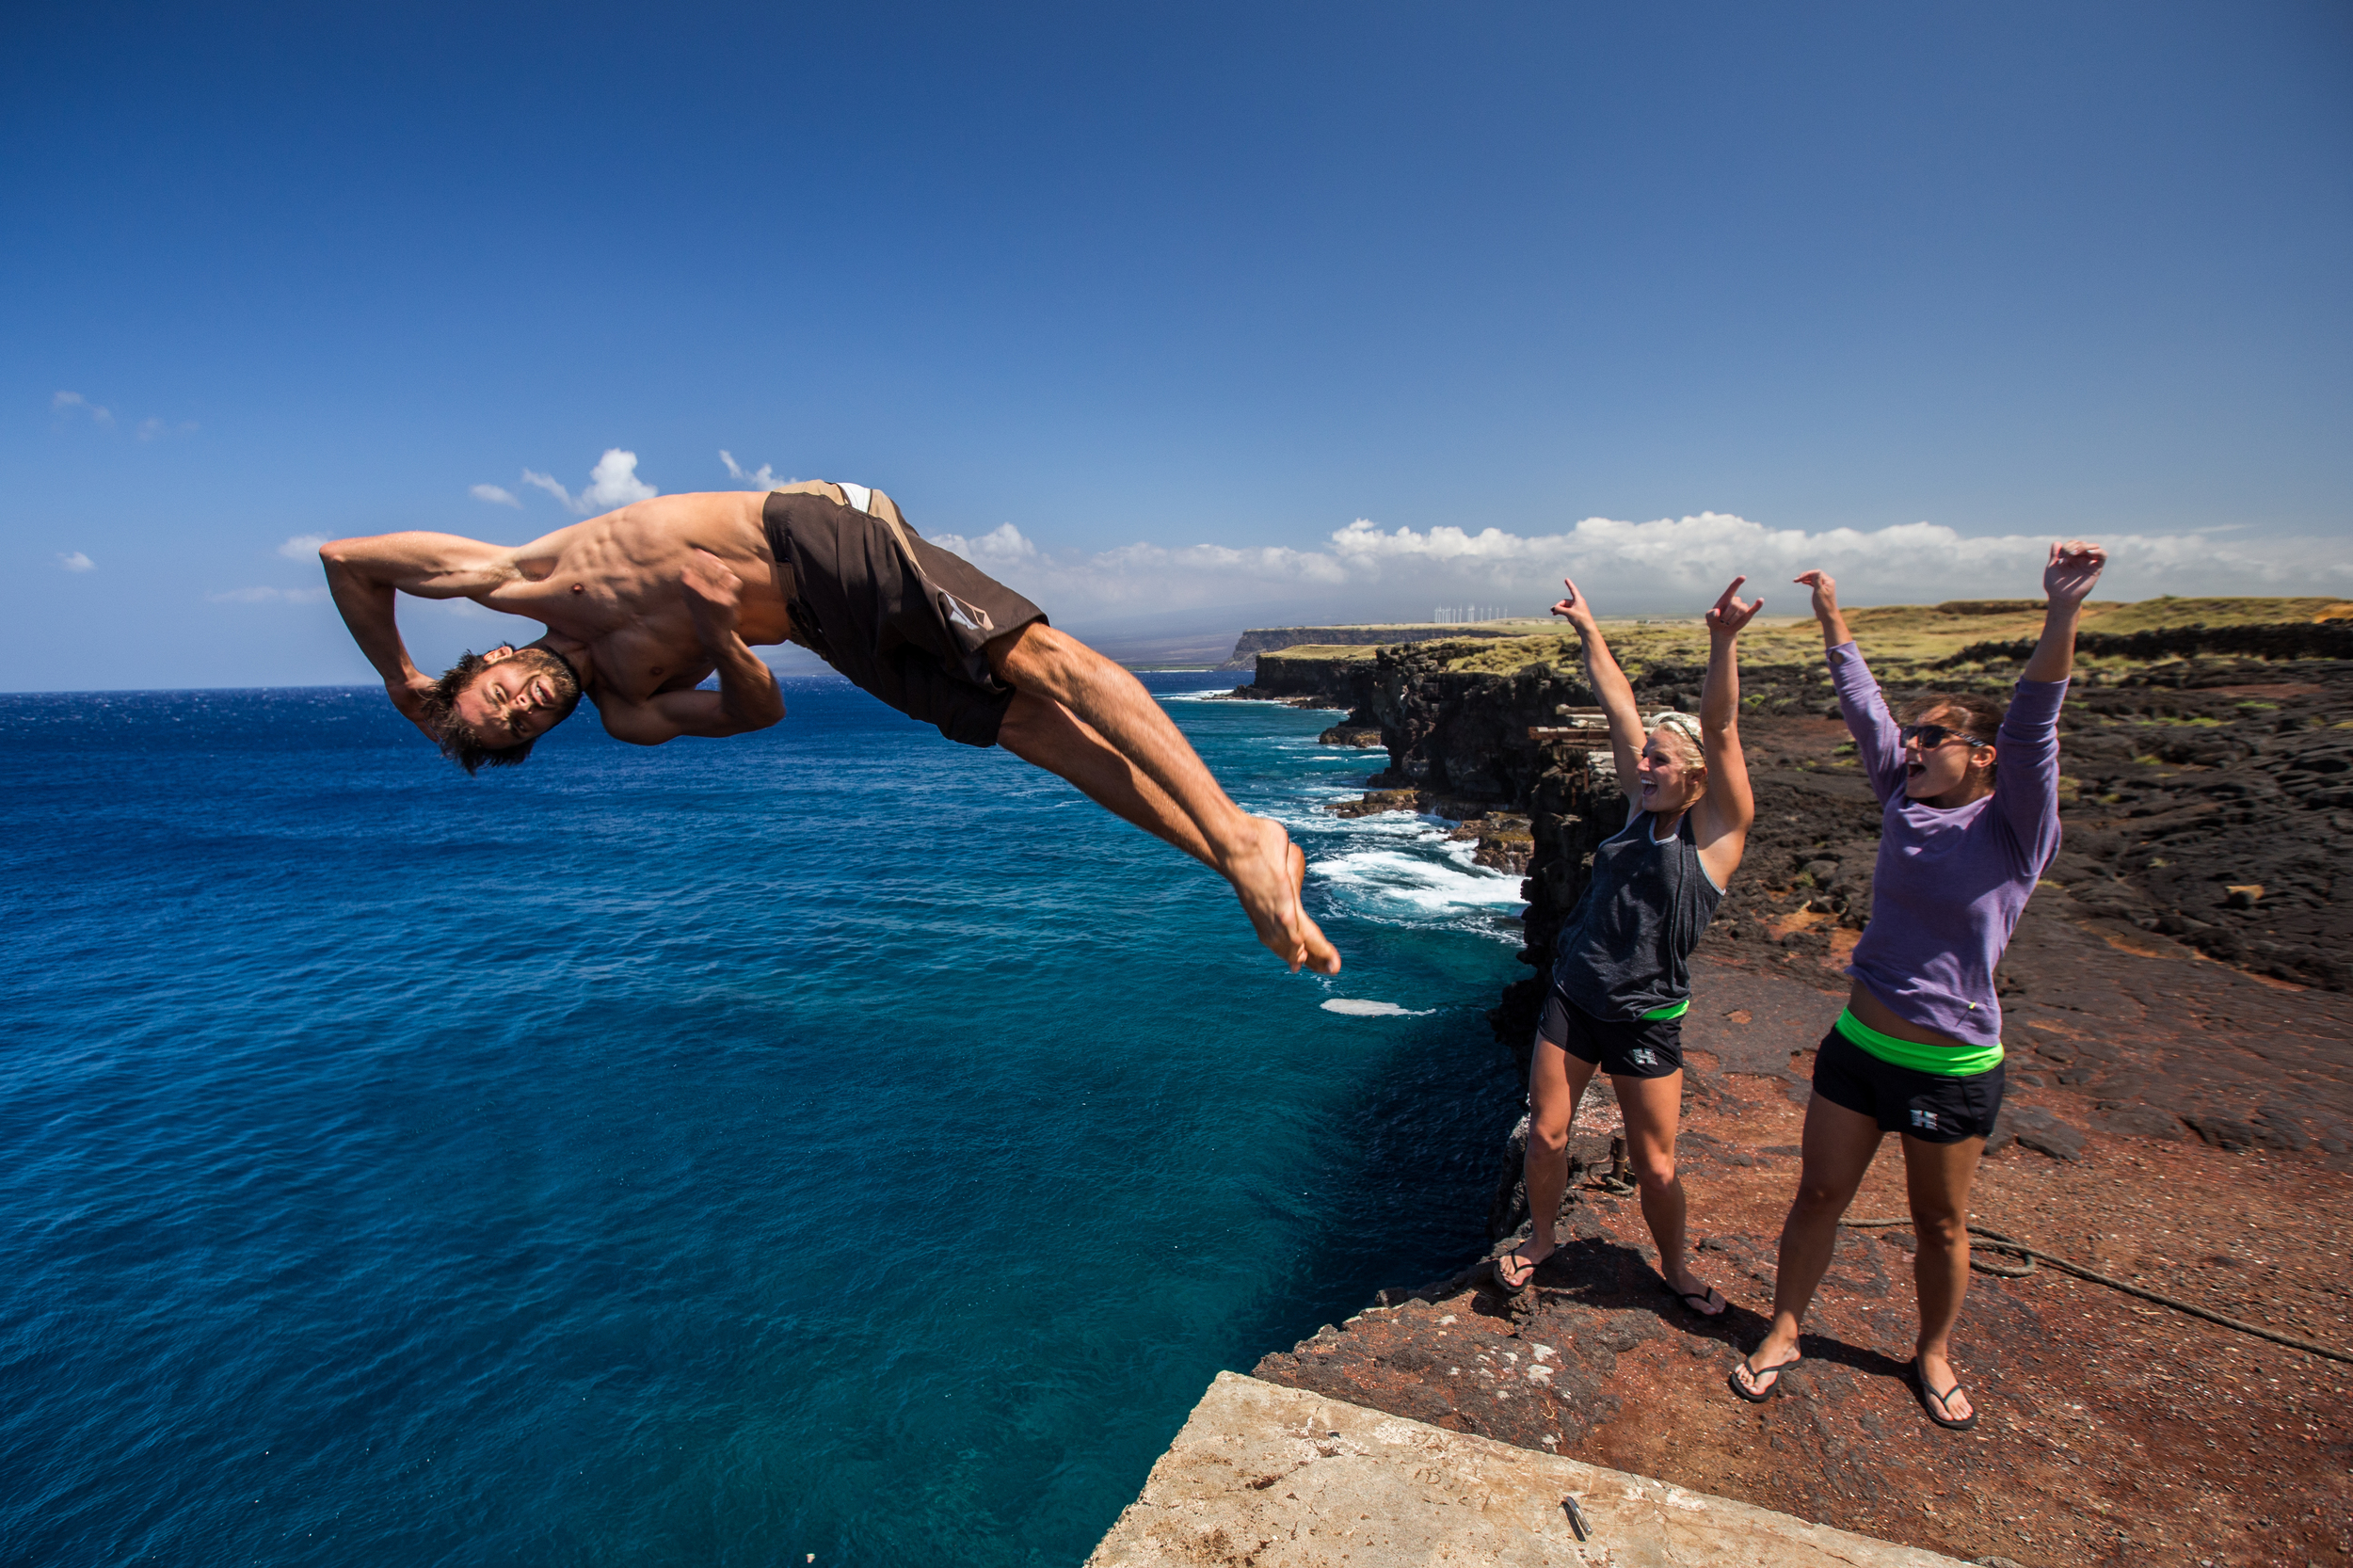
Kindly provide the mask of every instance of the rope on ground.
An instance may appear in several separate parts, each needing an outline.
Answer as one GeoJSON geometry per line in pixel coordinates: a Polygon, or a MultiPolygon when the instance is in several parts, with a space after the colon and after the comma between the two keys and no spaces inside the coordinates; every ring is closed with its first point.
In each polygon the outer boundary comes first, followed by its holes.
{"type": "MultiPolygon", "coordinates": [[[[2353,1363],[2353,1352],[2287,1335],[2211,1311],[2203,1307],[2089,1270],[2064,1258],[2029,1247],[1986,1226],[1967,1225],[1970,1235],[1987,1240],[1971,1241],[1971,1267],[2000,1277],[2018,1278],[2033,1273],[2038,1259],[2076,1276],[2231,1329],[2336,1361],[2353,1363]],[[2009,1268],[1979,1261],[1973,1254],[1978,1250],[2014,1254],[2027,1259],[2023,1267],[2009,1268]]],[[[1841,1219],[1839,1224],[1849,1228],[1912,1227],[1915,1223],[1908,1217],[1866,1220],[1841,1219]]]]}

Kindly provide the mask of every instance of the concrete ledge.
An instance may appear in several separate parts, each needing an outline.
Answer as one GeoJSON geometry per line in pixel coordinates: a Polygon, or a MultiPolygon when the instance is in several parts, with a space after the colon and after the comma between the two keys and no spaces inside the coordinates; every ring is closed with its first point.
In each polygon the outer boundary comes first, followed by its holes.
{"type": "Polygon", "coordinates": [[[1090,1568],[1193,1564],[1257,1568],[1416,1568],[1427,1564],[1573,1565],[1594,1568],[1959,1568],[1958,1560],[1804,1522],[1760,1508],[1405,1419],[1229,1372],[1221,1372],[1130,1505],[1088,1559],[1090,1568]],[[1578,1544],[1561,1505],[1575,1496],[1593,1534],[1578,1544]]]}

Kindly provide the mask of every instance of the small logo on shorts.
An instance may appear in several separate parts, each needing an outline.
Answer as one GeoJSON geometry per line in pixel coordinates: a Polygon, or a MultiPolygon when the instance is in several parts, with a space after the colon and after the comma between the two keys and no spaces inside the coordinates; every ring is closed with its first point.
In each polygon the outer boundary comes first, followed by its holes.
{"type": "Polygon", "coordinates": [[[1921,1128],[1932,1131],[1940,1130],[1938,1114],[1934,1112],[1914,1107],[1910,1113],[1913,1126],[1916,1128],[1921,1128]]]}
{"type": "Polygon", "coordinates": [[[1656,1064],[1657,1059],[1653,1051],[1646,1048],[1635,1048],[1629,1054],[1631,1062],[1638,1065],[1648,1066],[1656,1064]]]}

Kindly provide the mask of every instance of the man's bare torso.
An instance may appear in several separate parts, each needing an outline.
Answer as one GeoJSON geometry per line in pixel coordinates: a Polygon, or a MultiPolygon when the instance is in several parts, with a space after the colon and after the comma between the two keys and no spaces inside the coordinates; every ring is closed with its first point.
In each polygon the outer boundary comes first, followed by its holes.
{"type": "MultiPolygon", "coordinates": [[[[776,563],[762,526],[763,493],[737,491],[663,495],[553,532],[508,552],[512,576],[466,596],[489,608],[542,621],[549,629],[548,644],[581,666],[585,688],[636,704],[660,692],[691,689],[712,674],[714,666],[697,635],[681,586],[682,576],[696,550],[713,553],[743,581],[737,632],[747,645],[776,644],[787,640],[792,627],[776,563]]],[[[795,487],[830,492],[830,486],[795,487]]]]}

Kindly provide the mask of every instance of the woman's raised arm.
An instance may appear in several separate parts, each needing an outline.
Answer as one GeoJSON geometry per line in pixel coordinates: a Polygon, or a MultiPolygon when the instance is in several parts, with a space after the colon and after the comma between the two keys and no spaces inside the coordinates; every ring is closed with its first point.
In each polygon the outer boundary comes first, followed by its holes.
{"type": "Polygon", "coordinates": [[[1589,602],[1570,580],[1562,579],[1568,595],[1552,608],[1552,613],[1569,620],[1579,635],[1588,680],[1607,716],[1620,787],[1631,801],[1639,791],[1638,760],[1648,739],[1629,682],[1603,640],[1589,602]]]}
{"type": "Polygon", "coordinates": [[[1812,589],[1812,607],[1822,631],[1828,663],[1845,722],[1857,745],[1858,759],[1882,805],[1903,787],[1904,766],[1897,728],[1883,694],[1860,656],[1835,598],[1835,580],[1826,571],[1812,569],[1799,575],[1794,581],[1812,589]]]}
{"type": "MultiPolygon", "coordinates": [[[[1697,804],[1695,824],[1704,856],[1729,836],[1732,861],[1736,863],[1755,811],[1737,728],[1739,691],[1737,653],[1737,636],[1762,608],[1762,599],[1744,605],[1736,595],[1746,580],[1743,576],[1730,584],[1705,617],[1712,646],[1699,710],[1707,775],[1706,792],[1697,804]]],[[[1717,879],[1720,887],[1729,878],[1729,865],[1717,879]]]]}
{"type": "Polygon", "coordinates": [[[2107,557],[2102,546],[2079,540],[2053,544],[2043,576],[2046,602],[2045,621],[2036,648],[2022,674],[2023,680],[2052,682],[2070,679],[2073,647],[2082,606],[2097,582],[2107,557]]]}

